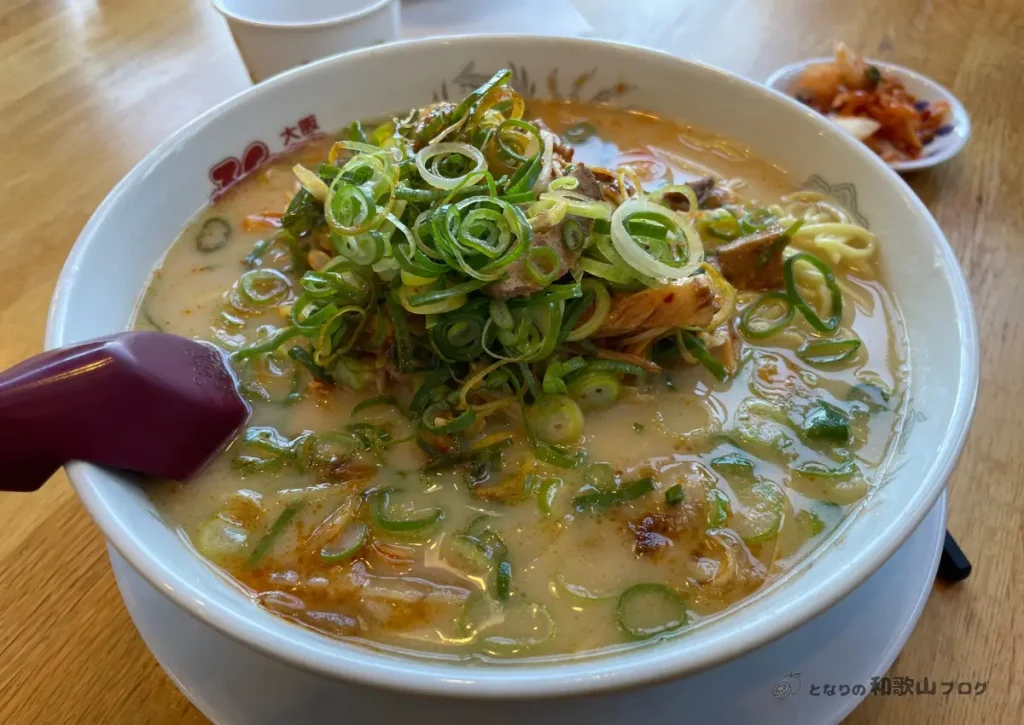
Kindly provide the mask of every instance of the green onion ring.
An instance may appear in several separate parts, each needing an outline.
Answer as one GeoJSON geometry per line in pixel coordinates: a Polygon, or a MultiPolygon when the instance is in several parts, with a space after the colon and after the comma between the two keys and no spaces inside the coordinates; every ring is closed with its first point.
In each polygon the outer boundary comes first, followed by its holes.
{"type": "MultiPolygon", "coordinates": [[[[616,608],[616,621],[621,631],[632,639],[639,640],[647,639],[679,629],[688,622],[684,603],[674,591],[665,585],[656,583],[643,583],[632,586],[622,594],[616,608]],[[633,623],[631,615],[635,613],[637,604],[656,596],[669,612],[669,617],[664,623],[651,626],[638,626],[633,623]]],[[[649,612],[652,607],[648,604],[640,608],[645,612],[649,612]]]]}
{"type": "Polygon", "coordinates": [[[830,268],[822,261],[809,253],[801,252],[790,257],[785,261],[783,269],[786,293],[793,305],[805,318],[812,327],[820,332],[832,333],[837,330],[841,322],[843,307],[842,294],[835,277],[830,268]],[[795,279],[794,266],[799,260],[808,263],[821,273],[831,297],[831,314],[826,320],[822,320],[811,305],[806,302],[800,295],[795,279]]]}
{"type": "Polygon", "coordinates": [[[686,333],[679,333],[682,342],[682,346],[720,382],[725,381],[728,377],[728,373],[725,367],[713,356],[709,353],[704,344],[696,335],[688,332],[686,333]]]}
{"type": "Polygon", "coordinates": [[[583,290],[594,294],[594,308],[590,317],[581,325],[567,335],[566,340],[570,342],[574,342],[588,338],[597,331],[608,315],[611,305],[611,296],[604,284],[593,278],[587,278],[582,281],[583,290]]]}
{"type": "Polygon", "coordinates": [[[239,295],[246,304],[261,308],[272,306],[282,301],[291,290],[291,282],[283,273],[274,269],[258,269],[245,272],[239,280],[237,288],[239,295]]]}
{"type": "Polygon", "coordinates": [[[784,293],[776,291],[767,293],[748,306],[744,311],[740,320],[739,329],[747,337],[753,339],[765,339],[778,333],[792,321],[795,313],[795,309],[789,297],[784,293]],[[755,327],[753,323],[755,314],[763,307],[772,302],[782,302],[785,306],[785,311],[782,316],[772,323],[764,327],[755,327]]]}
{"type": "Polygon", "coordinates": [[[851,359],[856,355],[861,346],[861,340],[854,338],[839,340],[809,340],[802,343],[796,351],[796,355],[805,362],[817,365],[825,365],[841,363],[851,359]]]}
{"type": "Polygon", "coordinates": [[[553,282],[558,276],[560,260],[556,252],[548,246],[536,246],[529,249],[527,253],[524,266],[527,278],[536,284],[546,286],[553,282]]]}

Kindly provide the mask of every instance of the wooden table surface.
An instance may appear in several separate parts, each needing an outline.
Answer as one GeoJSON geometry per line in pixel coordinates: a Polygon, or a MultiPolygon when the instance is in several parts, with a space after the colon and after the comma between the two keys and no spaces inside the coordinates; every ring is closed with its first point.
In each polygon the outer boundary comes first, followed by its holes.
{"type": "MultiPolygon", "coordinates": [[[[907,178],[941,224],[971,281],[982,338],[983,379],[974,426],[951,487],[950,527],[973,560],[975,574],[961,586],[936,586],[918,626],[891,673],[908,677],[989,683],[983,695],[870,696],[849,720],[855,723],[1024,723],[1024,605],[1024,577],[1014,568],[1024,562],[1024,407],[1022,311],[1024,300],[1024,175],[1024,7],[1019,0],[672,0],[575,0],[598,35],[653,45],[760,79],[782,63],[826,53],[837,37],[870,55],[920,69],[953,90],[972,115],[975,135],[962,155],[942,167],[907,178]]],[[[4,0],[0,13],[0,149],[3,191],[0,195],[0,370],[40,351],[48,302],[65,257],[89,215],[118,179],[162,139],[199,113],[250,84],[224,24],[205,0],[4,0]]],[[[62,472],[38,494],[0,494],[0,723],[206,723],[166,677],[140,640],[118,596],[100,535],[85,515],[62,472]]]]}

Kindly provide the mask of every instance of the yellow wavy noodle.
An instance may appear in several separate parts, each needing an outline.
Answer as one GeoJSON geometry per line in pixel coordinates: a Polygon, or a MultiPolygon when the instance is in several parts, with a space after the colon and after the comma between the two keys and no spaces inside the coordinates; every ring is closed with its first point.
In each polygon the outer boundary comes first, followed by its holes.
{"type": "MultiPolygon", "coordinates": [[[[823,318],[828,316],[831,303],[831,298],[823,275],[807,263],[795,265],[795,278],[797,287],[802,297],[813,305],[819,316],[823,318]]],[[[836,280],[843,297],[843,304],[842,324],[852,325],[858,309],[870,315],[874,309],[874,299],[859,287],[842,278],[837,276],[836,280]]]]}
{"type": "Polygon", "coordinates": [[[800,220],[805,223],[793,236],[793,246],[818,254],[833,266],[841,265],[856,271],[865,278],[875,277],[874,262],[877,256],[877,239],[872,232],[856,224],[848,214],[817,192],[802,191],[784,196],[781,205],[772,208],[775,214],[783,218],[783,223],[800,220]]]}

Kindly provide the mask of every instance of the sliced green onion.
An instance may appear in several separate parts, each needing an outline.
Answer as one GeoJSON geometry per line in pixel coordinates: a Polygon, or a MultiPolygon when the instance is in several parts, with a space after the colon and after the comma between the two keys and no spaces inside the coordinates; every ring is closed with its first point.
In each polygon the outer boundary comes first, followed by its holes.
{"type": "Polygon", "coordinates": [[[796,355],[802,360],[811,364],[820,365],[827,365],[841,363],[853,358],[861,346],[861,340],[854,338],[841,340],[811,340],[803,342],[796,351],[796,355]]]}
{"type": "Polygon", "coordinates": [[[284,343],[303,333],[301,329],[294,327],[288,327],[277,330],[268,337],[263,340],[254,342],[253,344],[236,351],[231,355],[232,360],[239,362],[243,362],[257,355],[274,352],[284,343]]]}
{"type": "Polygon", "coordinates": [[[630,199],[619,206],[613,213],[611,219],[611,237],[615,250],[630,267],[640,274],[657,279],[682,279],[694,274],[703,262],[703,247],[699,236],[689,220],[683,215],[678,214],[667,208],[643,199],[630,199]],[[685,253],[679,266],[669,264],[651,253],[650,239],[631,235],[625,226],[632,216],[640,214],[643,219],[656,221],[663,224],[670,232],[682,237],[678,242],[683,245],[685,253]],[[648,245],[641,244],[640,239],[647,239],[648,245]]]}
{"type": "Polygon", "coordinates": [[[303,188],[321,202],[325,201],[328,191],[328,186],[319,175],[301,164],[295,164],[292,169],[303,188]]]}
{"type": "Polygon", "coordinates": [[[530,369],[529,364],[521,361],[518,366],[528,390],[535,400],[539,400],[542,396],[542,389],[533,373],[530,369]]]}
{"type": "Polygon", "coordinates": [[[588,338],[597,331],[606,319],[611,307],[611,298],[606,286],[597,280],[589,278],[583,280],[581,285],[585,293],[592,293],[594,301],[592,314],[585,322],[571,331],[565,338],[568,342],[574,342],[588,338]]]}
{"type": "Polygon", "coordinates": [[[573,499],[573,505],[579,511],[584,511],[589,509],[606,508],[634,500],[654,490],[656,486],[652,478],[648,477],[638,480],[626,486],[613,491],[582,494],[573,499]]]}
{"type": "Polygon", "coordinates": [[[321,560],[329,564],[336,564],[349,560],[366,545],[369,535],[369,528],[363,522],[356,522],[345,528],[335,540],[322,547],[320,554],[321,560]]]}
{"type": "Polygon", "coordinates": [[[416,165],[422,179],[435,188],[450,190],[455,189],[470,176],[487,169],[487,163],[482,152],[469,144],[454,142],[443,142],[426,146],[418,151],[415,158],[416,165]],[[448,159],[454,155],[463,156],[473,163],[472,167],[457,176],[451,177],[442,175],[438,172],[444,160],[448,159]],[[441,162],[436,162],[428,167],[428,162],[440,157],[441,162]]]}
{"type": "Polygon", "coordinates": [[[296,501],[286,507],[272,524],[265,535],[250,555],[247,561],[247,566],[250,570],[263,558],[276,540],[280,536],[304,505],[305,501],[296,501]]]}
{"type": "Polygon", "coordinates": [[[612,209],[610,204],[604,201],[595,200],[575,190],[562,188],[557,190],[544,192],[538,197],[542,201],[549,201],[564,204],[566,214],[595,220],[608,219],[612,214],[612,209]]]}
{"type": "Polygon", "coordinates": [[[801,433],[805,438],[814,441],[844,444],[848,443],[851,437],[850,419],[842,410],[825,401],[819,401],[818,405],[806,415],[801,426],[801,433]]]}
{"type": "Polygon", "coordinates": [[[559,478],[547,478],[542,481],[538,487],[536,496],[539,508],[544,515],[551,515],[555,499],[564,482],[559,478]]]}
{"type": "Polygon", "coordinates": [[[375,493],[376,504],[374,508],[375,523],[381,528],[392,533],[416,533],[423,532],[434,527],[443,520],[445,513],[443,509],[437,508],[429,509],[421,515],[408,518],[393,518],[390,512],[390,495],[396,492],[392,489],[382,489],[375,493]]]}
{"type": "Polygon", "coordinates": [[[330,238],[336,253],[343,256],[358,266],[372,266],[381,260],[385,252],[385,246],[383,236],[376,230],[370,230],[358,235],[343,235],[332,232],[330,238]]]}
{"type": "Polygon", "coordinates": [[[568,449],[563,447],[551,445],[538,440],[532,439],[531,444],[535,457],[539,460],[559,468],[568,469],[574,469],[580,466],[586,459],[586,451],[582,449],[568,449]]]}
{"type": "Polygon", "coordinates": [[[793,470],[806,478],[818,481],[846,481],[861,475],[861,471],[855,462],[850,461],[836,468],[829,468],[817,462],[811,462],[795,467],[793,470]]]}
{"type": "Polygon", "coordinates": [[[498,146],[511,158],[517,161],[527,163],[533,156],[528,157],[506,143],[506,137],[519,137],[520,140],[525,139],[520,146],[525,153],[530,147],[530,141],[535,142],[534,154],[542,150],[544,145],[539,129],[535,125],[520,119],[506,119],[498,125],[493,138],[497,140],[498,146]]]}
{"type": "Polygon", "coordinates": [[[381,406],[388,406],[397,407],[397,401],[393,396],[387,395],[380,395],[363,400],[356,404],[352,410],[352,415],[356,414],[372,407],[381,406]]]}
{"type": "Polygon", "coordinates": [[[487,322],[486,308],[476,301],[457,310],[439,315],[429,331],[430,338],[435,350],[447,361],[468,362],[478,358],[484,351],[483,340],[487,322]]]}
{"type": "Polygon", "coordinates": [[[450,290],[444,289],[425,292],[418,292],[414,289],[404,285],[397,290],[396,294],[401,305],[408,312],[419,315],[430,315],[453,311],[468,303],[468,295],[454,288],[450,290]],[[420,301],[417,305],[411,302],[412,297],[420,301]],[[435,301],[422,301],[426,299],[435,301]]]}
{"type": "Polygon", "coordinates": [[[620,383],[617,377],[611,373],[588,369],[574,378],[567,386],[569,396],[578,403],[583,410],[600,410],[608,408],[618,400],[620,389],[620,383]]]}
{"type": "Polygon", "coordinates": [[[632,586],[621,595],[616,610],[616,621],[621,631],[629,637],[636,640],[643,640],[677,630],[686,624],[687,616],[684,603],[674,591],[663,584],[651,583],[643,583],[632,586]]]}
{"type": "Polygon", "coordinates": [[[749,458],[735,453],[730,453],[711,460],[710,464],[713,470],[719,473],[731,482],[750,482],[754,480],[754,464],[749,458]]]}
{"type": "Polygon", "coordinates": [[[520,192],[513,194],[508,194],[498,197],[501,200],[511,204],[522,204],[535,201],[537,197],[533,192],[520,192]]]}
{"type": "Polygon", "coordinates": [[[728,372],[724,366],[713,356],[709,353],[701,340],[695,334],[687,333],[679,333],[682,341],[682,346],[720,382],[724,382],[728,377],[728,372]]]}
{"type": "Polygon", "coordinates": [[[683,502],[684,498],[683,488],[681,484],[675,484],[667,489],[665,492],[665,496],[666,504],[670,506],[674,506],[683,502]]]}
{"type": "Polygon", "coordinates": [[[506,558],[499,561],[496,572],[495,585],[495,598],[501,601],[507,601],[510,595],[512,568],[511,564],[506,558]]]}
{"type": "Polygon", "coordinates": [[[795,308],[788,295],[778,291],[767,293],[748,306],[744,311],[740,320],[739,328],[746,337],[753,339],[762,339],[770,337],[778,333],[790,323],[795,313],[795,308]],[[784,311],[781,316],[770,321],[766,324],[755,324],[759,321],[764,321],[756,315],[762,308],[773,303],[780,303],[784,305],[784,311]]]}
{"type": "Polygon", "coordinates": [[[546,286],[553,282],[558,276],[560,260],[556,252],[552,248],[544,246],[534,246],[526,253],[525,272],[528,279],[538,285],[546,286]]]}
{"type": "Polygon", "coordinates": [[[574,282],[548,286],[550,287],[538,294],[546,302],[554,302],[567,300],[581,297],[583,293],[581,283],[574,282]]]}
{"type": "Polygon", "coordinates": [[[475,414],[472,409],[468,409],[456,416],[450,418],[444,414],[451,412],[451,406],[446,400],[428,406],[422,416],[422,423],[424,428],[437,435],[459,432],[469,427],[475,419],[475,414]]]}
{"type": "Polygon", "coordinates": [[[645,373],[644,369],[637,365],[620,361],[599,359],[588,362],[587,369],[593,371],[601,371],[624,375],[642,375],[645,373]]]}
{"type": "Polygon", "coordinates": [[[576,371],[586,367],[586,361],[580,357],[575,357],[563,362],[553,361],[548,364],[543,379],[542,388],[545,395],[567,394],[568,390],[563,378],[576,371]]]}
{"type": "Polygon", "coordinates": [[[830,333],[835,331],[840,325],[843,308],[842,294],[834,275],[829,267],[818,258],[805,252],[801,252],[790,257],[785,261],[783,269],[786,293],[793,305],[817,331],[830,333]],[[822,320],[812,306],[803,299],[798,290],[795,278],[794,267],[796,263],[801,261],[808,263],[818,271],[823,276],[831,298],[831,314],[827,319],[822,320]]]}
{"type": "Polygon", "coordinates": [[[742,216],[739,220],[739,226],[742,234],[747,235],[753,234],[762,230],[770,224],[776,221],[776,216],[768,209],[761,208],[748,213],[742,216]]]}
{"type": "Polygon", "coordinates": [[[291,290],[291,282],[283,273],[273,269],[258,269],[245,272],[239,280],[237,290],[245,305],[262,309],[281,303],[291,290]]]}
{"type": "MultiPolygon", "coordinates": [[[[231,225],[223,219],[218,217],[214,217],[205,221],[196,236],[195,243],[197,250],[203,253],[210,253],[222,249],[228,242],[232,233],[231,225]]],[[[272,240],[262,240],[268,247],[272,240]]]]}
{"type": "Polygon", "coordinates": [[[442,470],[484,459],[514,444],[513,436],[509,435],[487,445],[436,458],[423,466],[422,470],[428,473],[442,470]]]}
{"type": "Polygon", "coordinates": [[[812,538],[817,536],[823,532],[825,525],[821,518],[814,512],[806,509],[798,512],[795,517],[796,522],[801,526],[808,538],[812,538]]]}
{"type": "Polygon", "coordinates": [[[528,423],[533,434],[542,441],[555,445],[565,445],[574,443],[582,436],[584,422],[582,412],[578,404],[565,395],[542,395],[535,403],[527,408],[526,415],[528,423]]]}
{"type": "Polygon", "coordinates": [[[760,481],[755,483],[739,497],[748,507],[741,515],[733,517],[732,528],[748,544],[762,543],[776,538],[780,532],[786,503],[786,495],[773,483],[760,481]]]}
{"type": "MultiPolygon", "coordinates": [[[[657,240],[665,240],[670,230],[666,225],[645,219],[633,218],[626,222],[626,228],[631,235],[657,240]]],[[[599,219],[594,221],[591,230],[594,235],[611,235],[611,221],[606,219],[599,219]]]]}
{"type": "Polygon", "coordinates": [[[281,219],[283,229],[295,238],[304,237],[323,224],[325,218],[324,205],[305,189],[300,189],[293,197],[281,219]]]}
{"type": "Polygon", "coordinates": [[[586,239],[586,234],[581,224],[574,219],[565,219],[562,224],[562,241],[566,248],[571,251],[575,251],[582,248],[586,239]]]}
{"type": "Polygon", "coordinates": [[[697,222],[697,229],[702,234],[723,241],[731,241],[737,239],[741,234],[740,224],[736,218],[725,209],[712,211],[697,222]]]}
{"type": "Polygon", "coordinates": [[[731,503],[727,495],[717,488],[708,489],[708,501],[709,505],[708,518],[708,528],[719,528],[723,526],[731,512],[730,507],[731,503]]]}
{"type": "Polygon", "coordinates": [[[396,361],[399,371],[406,373],[412,372],[417,367],[414,358],[414,352],[412,339],[399,297],[397,292],[387,295],[387,306],[394,333],[396,356],[396,361]]]}
{"type": "Polygon", "coordinates": [[[492,299],[489,304],[489,309],[490,317],[499,328],[505,330],[511,330],[515,323],[514,319],[509,309],[507,302],[501,299],[492,299]]]}
{"type": "Polygon", "coordinates": [[[583,478],[585,484],[601,492],[611,492],[616,490],[617,484],[617,476],[614,468],[610,463],[604,462],[597,462],[586,465],[583,478]]]}
{"type": "Polygon", "coordinates": [[[528,602],[520,597],[511,598],[508,602],[501,602],[476,592],[468,599],[459,624],[464,635],[479,639],[479,645],[484,652],[497,656],[521,654],[534,647],[550,640],[555,636],[556,624],[548,610],[541,605],[528,602]]]}
{"type": "Polygon", "coordinates": [[[426,291],[407,295],[406,300],[411,307],[417,308],[425,306],[431,306],[435,303],[450,299],[454,297],[464,296],[471,292],[481,288],[487,284],[484,280],[470,280],[446,288],[426,291]]]}
{"type": "Polygon", "coordinates": [[[616,284],[625,285],[631,285],[637,282],[636,276],[626,271],[617,268],[613,265],[585,256],[579,260],[578,264],[581,270],[589,274],[616,284]]]}
{"type": "Polygon", "coordinates": [[[828,468],[817,462],[806,463],[793,469],[789,485],[793,489],[810,498],[844,506],[855,503],[868,494],[869,487],[856,463],[852,461],[836,468],[828,468]]]}
{"type": "Polygon", "coordinates": [[[233,467],[239,470],[244,474],[253,473],[261,473],[279,468],[292,458],[296,442],[285,438],[274,428],[263,426],[250,426],[243,434],[240,447],[242,452],[238,453],[232,461],[233,467]],[[269,455],[252,455],[248,452],[248,448],[255,448],[257,453],[269,455]]]}
{"type": "Polygon", "coordinates": [[[542,153],[537,153],[534,157],[527,162],[521,165],[509,181],[505,191],[505,195],[512,195],[526,192],[532,189],[540,175],[543,165],[542,153]]]}

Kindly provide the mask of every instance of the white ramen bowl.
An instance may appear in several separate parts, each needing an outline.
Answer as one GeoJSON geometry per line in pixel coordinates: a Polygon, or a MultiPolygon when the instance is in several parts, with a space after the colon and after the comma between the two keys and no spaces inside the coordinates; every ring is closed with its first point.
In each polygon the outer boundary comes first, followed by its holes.
{"type": "MultiPolygon", "coordinates": [[[[935,137],[924,149],[919,158],[892,162],[888,165],[898,172],[918,171],[941,164],[957,155],[967,143],[971,133],[971,125],[969,115],[959,100],[945,87],[928,77],[903,66],[865,58],[867,63],[878,67],[884,75],[891,76],[901,81],[909,92],[919,99],[931,102],[945,101],[951,105],[946,124],[949,128],[947,132],[935,137]]],[[[791,86],[808,66],[833,61],[829,56],[804,60],[779,68],[766,79],[765,85],[784,93],[789,93],[791,86]]]]}
{"type": "Polygon", "coordinates": [[[212,0],[214,7],[225,17],[237,48],[253,81],[258,82],[294,67],[306,64],[321,58],[358,48],[381,44],[397,39],[399,30],[399,0],[212,0]]]}
{"type": "Polygon", "coordinates": [[[915,529],[940,494],[962,446],[973,409],[978,378],[978,344],[970,296],[954,254],[928,211],[901,179],[867,149],[794,100],[743,78],[660,52],[595,40],[500,36],[432,39],[361,50],[299,68],[237,95],[193,121],[152,152],[114,188],[81,233],[60,277],[48,321],[46,347],[53,348],[125,329],[147,277],[188,220],[226,186],[270,156],[285,151],[283,128],[337,129],[357,118],[372,118],[468,91],[501,67],[514,67],[516,86],[527,95],[560,95],[641,108],[720,132],[780,166],[795,180],[831,194],[880,236],[891,289],[905,316],[912,373],[910,409],[882,482],[859,513],[791,573],[723,617],[668,640],[610,655],[555,661],[465,665],[386,652],[328,638],[261,609],[193,552],[163,520],[132,477],[80,462],[67,467],[76,492],[111,544],[148,582],[190,614],[222,632],[282,662],[329,677],[421,693],[450,696],[529,698],[609,690],[662,680],[710,667],[775,639],[826,609],[873,573],[915,529]]]}

